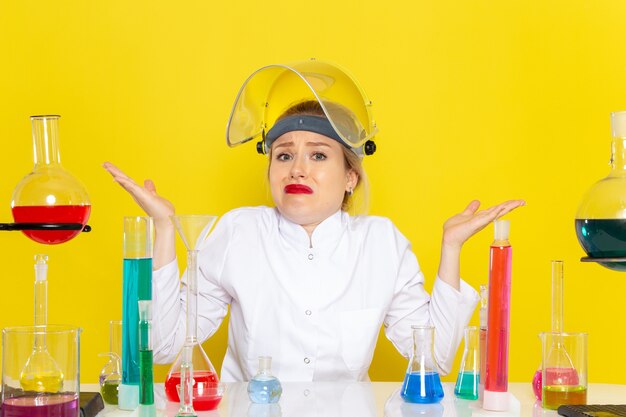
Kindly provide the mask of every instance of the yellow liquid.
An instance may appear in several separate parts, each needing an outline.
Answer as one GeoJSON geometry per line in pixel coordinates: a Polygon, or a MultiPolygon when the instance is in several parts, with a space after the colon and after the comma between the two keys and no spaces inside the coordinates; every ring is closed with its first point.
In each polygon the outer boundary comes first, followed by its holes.
{"type": "Polygon", "coordinates": [[[43,373],[27,374],[23,373],[20,378],[20,385],[25,391],[46,392],[54,393],[61,391],[63,383],[63,375],[57,372],[53,372],[51,373],[43,373]]]}
{"type": "Polygon", "coordinates": [[[555,410],[561,405],[587,404],[587,388],[583,386],[577,386],[573,385],[569,386],[560,386],[555,385],[551,386],[543,386],[542,404],[543,408],[555,410]]]}

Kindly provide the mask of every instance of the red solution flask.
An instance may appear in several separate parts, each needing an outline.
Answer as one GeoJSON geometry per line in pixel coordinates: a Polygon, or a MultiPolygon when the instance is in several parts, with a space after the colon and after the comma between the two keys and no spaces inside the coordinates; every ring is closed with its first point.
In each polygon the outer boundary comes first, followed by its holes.
{"type": "MultiPolygon", "coordinates": [[[[34,169],[20,181],[14,190],[11,205],[13,217],[16,223],[79,223],[85,226],[90,216],[91,208],[89,197],[83,184],[62,167],[60,158],[59,145],[58,124],[60,116],[56,115],[45,115],[41,116],[31,116],[33,138],[34,164],[34,169]]],[[[65,242],[80,234],[82,230],[24,230],[24,234],[36,242],[46,244],[57,244],[65,242]]]]}

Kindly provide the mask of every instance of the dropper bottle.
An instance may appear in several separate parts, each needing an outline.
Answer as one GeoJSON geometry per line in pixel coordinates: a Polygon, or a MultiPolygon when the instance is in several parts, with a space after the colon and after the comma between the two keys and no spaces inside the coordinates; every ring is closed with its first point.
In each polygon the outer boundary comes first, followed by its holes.
{"type": "Polygon", "coordinates": [[[490,247],[487,341],[487,357],[485,386],[483,400],[483,409],[497,411],[505,411],[509,409],[508,379],[508,367],[510,312],[511,280],[512,264],[512,249],[509,239],[510,224],[508,220],[495,220],[494,225],[494,240],[490,247]]]}

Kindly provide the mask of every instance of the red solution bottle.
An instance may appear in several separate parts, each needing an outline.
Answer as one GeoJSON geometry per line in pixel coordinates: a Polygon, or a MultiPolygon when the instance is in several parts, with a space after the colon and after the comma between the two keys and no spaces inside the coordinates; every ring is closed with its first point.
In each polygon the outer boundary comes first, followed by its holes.
{"type": "Polygon", "coordinates": [[[483,409],[497,411],[505,411],[509,409],[508,377],[508,365],[511,285],[512,257],[512,248],[508,240],[510,224],[508,220],[495,220],[494,225],[494,241],[490,247],[490,265],[489,272],[487,342],[487,357],[484,395],[483,400],[483,409]]]}
{"type": "MultiPolygon", "coordinates": [[[[44,115],[42,116],[31,116],[33,139],[33,147],[34,167],[33,171],[24,177],[14,190],[11,205],[13,217],[16,223],[73,223],[85,226],[90,216],[91,206],[87,192],[81,182],[64,169],[61,164],[59,145],[58,125],[60,116],[56,115],[44,115]]],[[[57,244],[65,242],[80,234],[82,230],[23,230],[24,234],[36,242],[46,244],[57,244]]]]}

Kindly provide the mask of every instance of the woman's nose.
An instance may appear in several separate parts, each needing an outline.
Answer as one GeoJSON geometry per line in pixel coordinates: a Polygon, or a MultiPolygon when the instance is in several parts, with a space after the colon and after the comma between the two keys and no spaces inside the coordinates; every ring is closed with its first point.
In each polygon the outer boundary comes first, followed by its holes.
{"type": "Polygon", "coordinates": [[[293,178],[302,178],[306,176],[306,167],[305,163],[301,157],[297,157],[293,159],[293,162],[290,168],[290,177],[293,178]]]}

